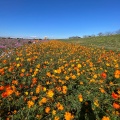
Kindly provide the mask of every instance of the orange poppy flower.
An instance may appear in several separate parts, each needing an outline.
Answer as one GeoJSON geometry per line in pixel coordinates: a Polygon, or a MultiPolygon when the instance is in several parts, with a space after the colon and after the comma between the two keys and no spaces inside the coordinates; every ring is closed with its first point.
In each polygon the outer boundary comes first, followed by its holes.
{"type": "Polygon", "coordinates": [[[113,92],[112,93],[112,98],[117,99],[119,98],[119,95],[113,92]]]}
{"type": "Polygon", "coordinates": [[[24,75],[24,73],[21,73],[20,76],[23,77],[24,75]]]}
{"type": "Polygon", "coordinates": [[[32,80],[32,83],[35,84],[37,83],[37,78],[34,77],[32,80]]]}
{"type": "Polygon", "coordinates": [[[101,75],[102,78],[105,79],[106,79],[107,75],[104,71],[101,75]]]}
{"type": "Polygon", "coordinates": [[[113,106],[115,109],[120,109],[120,104],[119,104],[115,102],[114,101],[113,106]]]}
{"type": "Polygon", "coordinates": [[[12,80],[12,84],[18,85],[18,80],[12,80]]]}
{"type": "Polygon", "coordinates": [[[4,86],[0,86],[0,91],[4,90],[4,86]]]}
{"type": "Polygon", "coordinates": [[[7,60],[3,60],[2,63],[5,64],[7,63],[7,60]]]}
{"type": "Polygon", "coordinates": [[[102,120],[110,120],[109,117],[105,116],[103,116],[102,120]]]}
{"type": "Polygon", "coordinates": [[[46,107],[45,110],[46,113],[49,113],[50,111],[50,107],[46,107]]]}
{"type": "Polygon", "coordinates": [[[4,92],[1,94],[2,98],[6,98],[8,96],[7,93],[8,92],[4,92]]]}

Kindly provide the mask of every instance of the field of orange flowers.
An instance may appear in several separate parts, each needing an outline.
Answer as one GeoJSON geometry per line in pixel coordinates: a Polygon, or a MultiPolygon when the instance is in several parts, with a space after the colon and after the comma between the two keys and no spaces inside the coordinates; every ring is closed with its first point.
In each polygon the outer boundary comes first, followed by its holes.
{"type": "Polygon", "coordinates": [[[104,49],[100,49],[96,48],[82,46],[78,44],[68,43],[60,41],[51,40],[46,42],[34,44],[25,45],[14,49],[14,52],[9,58],[5,57],[0,59],[0,108],[0,116],[1,120],[64,120],[79,120],[81,116],[80,116],[82,104],[85,103],[85,107],[90,103],[85,101],[91,101],[91,110],[87,109],[85,111],[85,117],[86,119],[92,110],[97,120],[117,120],[120,116],[120,52],[108,51],[104,49]]]}

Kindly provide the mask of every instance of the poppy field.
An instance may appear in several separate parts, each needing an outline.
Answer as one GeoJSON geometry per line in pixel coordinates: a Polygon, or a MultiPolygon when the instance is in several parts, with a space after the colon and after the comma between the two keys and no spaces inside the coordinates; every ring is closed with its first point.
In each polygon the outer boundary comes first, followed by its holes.
{"type": "Polygon", "coordinates": [[[13,53],[9,57],[5,56],[0,58],[0,108],[0,116],[1,120],[64,120],[79,120],[81,116],[81,107],[84,102],[86,107],[90,103],[86,101],[91,101],[91,109],[92,110],[86,109],[84,118],[86,120],[92,117],[91,110],[95,113],[94,114],[96,120],[118,120],[120,116],[120,51],[107,50],[103,48],[96,48],[88,46],[83,46],[79,44],[70,43],[56,40],[52,40],[44,42],[38,42],[35,44],[26,44],[12,49],[13,53]]]}

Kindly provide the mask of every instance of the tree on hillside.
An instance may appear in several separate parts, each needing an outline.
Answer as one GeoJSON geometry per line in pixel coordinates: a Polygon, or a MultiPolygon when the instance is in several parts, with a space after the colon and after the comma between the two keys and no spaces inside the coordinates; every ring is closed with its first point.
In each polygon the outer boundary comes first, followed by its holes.
{"type": "Polygon", "coordinates": [[[97,36],[101,36],[105,35],[101,32],[97,34],[99,35],[97,36]]]}
{"type": "Polygon", "coordinates": [[[112,32],[106,32],[105,35],[108,36],[112,35],[112,32]]]}

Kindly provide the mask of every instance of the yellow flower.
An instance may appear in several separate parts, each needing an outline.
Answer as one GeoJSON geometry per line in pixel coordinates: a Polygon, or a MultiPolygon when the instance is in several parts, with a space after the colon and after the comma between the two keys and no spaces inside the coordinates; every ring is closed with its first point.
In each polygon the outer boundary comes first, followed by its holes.
{"type": "Polygon", "coordinates": [[[43,87],[43,91],[45,92],[46,91],[46,87],[43,87]]]}
{"type": "Polygon", "coordinates": [[[21,65],[19,64],[15,65],[18,67],[21,65]]]}
{"type": "Polygon", "coordinates": [[[99,107],[99,103],[97,99],[95,100],[94,101],[94,105],[98,107],[99,107]]]}
{"type": "Polygon", "coordinates": [[[16,60],[17,61],[21,58],[17,57],[16,60]]]}
{"type": "Polygon", "coordinates": [[[52,115],[55,115],[56,114],[56,110],[53,110],[52,113],[52,115]]]}
{"type": "Polygon", "coordinates": [[[54,120],[60,120],[58,116],[55,116],[54,120]]]}
{"type": "Polygon", "coordinates": [[[110,120],[110,118],[106,116],[103,116],[102,120],[110,120]]]}
{"type": "Polygon", "coordinates": [[[64,120],[71,120],[75,117],[69,112],[65,112],[64,118],[66,119],[64,120]]]}
{"type": "Polygon", "coordinates": [[[91,79],[90,82],[91,83],[95,83],[95,79],[91,79]]]}
{"type": "Polygon", "coordinates": [[[71,71],[71,68],[68,68],[68,71],[71,71]]]}
{"type": "Polygon", "coordinates": [[[59,69],[61,68],[57,69],[57,73],[60,74],[61,73],[61,69],[59,69]]]}
{"type": "Polygon", "coordinates": [[[40,68],[40,64],[37,64],[36,68],[40,68]]]}
{"type": "Polygon", "coordinates": [[[78,76],[80,76],[80,73],[77,73],[78,76]]]}
{"type": "Polygon", "coordinates": [[[83,85],[84,84],[81,80],[80,83],[80,85],[83,85]]]}
{"type": "Polygon", "coordinates": [[[54,70],[54,73],[57,73],[57,70],[54,70]]]}
{"type": "Polygon", "coordinates": [[[37,68],[36,67],[35,72],[38,72],[40,70],[37,68]]]}
{"type": "Polygon", "coordinates": [[[83,98],[82,94],[78,94],[80,95],[78,97],[80,102],[84,101],[83,100],[83,98]]]}
{"type": "Polygon", "coordinates": [[[41,117],[41,115],[37,114],[36,117],[38,119],[42,118],[41,117]]]}
{"type": "Polygon", "coordinates": [[[119,91],[117,91],[120,96],[120,89],[117,90],[119,91]]]}
{"type": "Polygon", "coordinates": [[[80,64],[78,64],[77,67],[80,68],[83,66],[80,64]]]}
{"type": "Polygon", "coordinates": [[[28,58],[27,61],[30,62],[31,60],[32,59],[28,58]]]}
{"type": "Polygon", "coordinates": [[[30,92],[30,95],[33,95],[33,92],[30,92]]]}
{"type": "Polygon", "coordinates": [[[72,64],[71,67],[74,67],[76,65],[72,64]]]}
{"type": "Polygon", "coordinates": [[[24,73],[25,71],[25,69],[21,69],[21,72],[24,73]]]}
{"type": "Polygon", "coordinates": [[[97,78],[97,74],[96,73],[93,77],[95,80],[97,78]]]}
{"type": "Polygon", "coordinates": [[[32,101],[28,101],[27,104],[28,104],[28,108],[32,107],[34,104],[34,102],[32,101]]]}
{"type": "Polygon", "coordinates": [[[109,67],[111,65],[109,63],[105,63],[107,64],[105,65],[109,67]]]}
{"type": "Polygon", "coordinates": [[[28,96],[28,92],[24,92],[26,96],[27,94],[28,96]]]}
{"type": "Polygon", "coordinates": [[[49,97],[53,97],[54,93],[52,90],[49,90],[47,93],[48,98],[49,97]]]}

